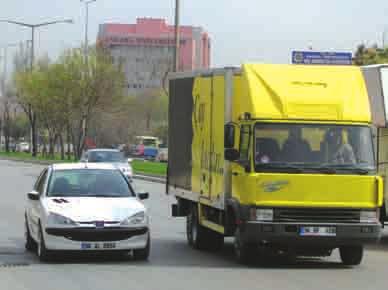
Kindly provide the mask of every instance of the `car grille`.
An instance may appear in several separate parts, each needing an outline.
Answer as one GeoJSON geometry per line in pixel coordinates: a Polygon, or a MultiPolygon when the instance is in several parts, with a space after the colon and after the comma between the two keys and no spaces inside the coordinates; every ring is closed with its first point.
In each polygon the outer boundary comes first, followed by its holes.
{"type": "Polygon", "coordinates": [[[62,236],[70,240],[77,241],[117,241],[129,239],[129,238],[147,233],[147,228],[137,229],[129,229],[131,230],[125,229],[116,228],[104,229],[86,229],[78,228],[76,229],[47,229],[46,232],[51,235],[62,236]]]}
{"type": "Polygon", "coordinates": [[[278,222],[308,222],[331,223],[360,223],[360,211],[353,209],[318,209],[295,208],[293,209],[274,209],[274,220],[278,222]]]}

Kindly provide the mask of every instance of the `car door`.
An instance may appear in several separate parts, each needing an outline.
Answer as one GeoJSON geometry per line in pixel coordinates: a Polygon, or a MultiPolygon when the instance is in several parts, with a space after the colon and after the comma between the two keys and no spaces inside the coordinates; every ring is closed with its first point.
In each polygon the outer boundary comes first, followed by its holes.
{"type": "Polygon", "coordinates": [[[38,229],[39,231],[39,222],[42,210],[41,198],[44,193],[46,183],[48,174],[48,169],[44,169],[46,170],[43,170],[34,186],[34,191],[38,192],[40,196],[40,200],[29,200],[29,206],[28,204],[29,212],[29,228],[33,237],[37,237],[38,229]]]}

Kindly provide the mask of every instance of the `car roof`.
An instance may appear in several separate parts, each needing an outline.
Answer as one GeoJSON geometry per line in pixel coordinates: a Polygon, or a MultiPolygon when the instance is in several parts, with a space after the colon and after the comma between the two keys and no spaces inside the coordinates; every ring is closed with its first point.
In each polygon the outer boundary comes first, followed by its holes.
{"type": "Polygon", "coordinates": [[[117,170],[117,169],[114,165],[107,163],[91,163],[82,162],[78,163],[63,163],[53,164],[52,167],[53,170],[67,170],[86,169],[91,169],[110,170],[117,170]]]}
{"type": "Polygon", "coordinates": [[[116,152],[121,152],[120,150],[116,149],[106,148],[108,149],[100,148],[98,149],[90,149],[86,151],[89,152],[97,152],[101,151],[116,152]]]}

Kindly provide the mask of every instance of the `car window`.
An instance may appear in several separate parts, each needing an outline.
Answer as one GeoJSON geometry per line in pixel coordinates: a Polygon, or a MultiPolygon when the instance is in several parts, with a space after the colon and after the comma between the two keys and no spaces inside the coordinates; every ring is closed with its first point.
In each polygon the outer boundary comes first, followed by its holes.
{"type": "Polygon", "coordinates": [[[74,170],[58,170],[54,171],[50,179],[50,183],[48,189],[48,196],[58,196],[81,197],[126,197],[135,196],[135,195],[129,183],[119,170],[83,169],[76,169],[74,170]]]}
{"type": "Polygon", "coordinates": [[[38,179],[34,187],[35,190],[41,194],[43,193],[45,183],[47,176],[48,171],[46,168],[41,174],[38,179]]]}
{"type": "Polygon", "coordinates": [[[116,162],[125,163],[126,161],[125,157],[123,153],[119,151],[93,151],[89,152],[89,162],[96,162],[94,163],[103,162],[110,162],[114,163],[116,162]]]}

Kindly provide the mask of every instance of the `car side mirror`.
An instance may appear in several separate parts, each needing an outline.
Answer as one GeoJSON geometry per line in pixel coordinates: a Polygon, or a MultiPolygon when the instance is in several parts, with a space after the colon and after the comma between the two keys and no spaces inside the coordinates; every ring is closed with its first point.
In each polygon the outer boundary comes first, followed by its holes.
{"type": "Polygon", "coordinates": [[[133,162],[133,159],[132,158],[128,158],[128,160],[127,160],[129,164],[133,162]]]}
{"type": "Polygon", "coordinates": [[[235,161],[239,159],[240,155],[239,151],[233,148],[227,148],[229,149],[225,149],[224,154],[224,159],[230,161],[235,161]]]}
{"type": "Polygon", "coordinates": [[[32,200],[39,200],[40,196],[38,192],[34,190],[32,191],[27,194],[29,199],[32,200]]]}
{"type": "Polygon", "coordinates": [[[149,198],[149,193],[144,191],[141,191],[137,193],[137,195],[140,200],[144,200],[149,198]]]}

